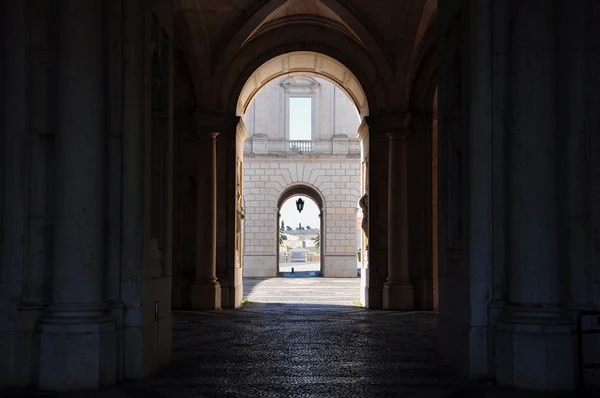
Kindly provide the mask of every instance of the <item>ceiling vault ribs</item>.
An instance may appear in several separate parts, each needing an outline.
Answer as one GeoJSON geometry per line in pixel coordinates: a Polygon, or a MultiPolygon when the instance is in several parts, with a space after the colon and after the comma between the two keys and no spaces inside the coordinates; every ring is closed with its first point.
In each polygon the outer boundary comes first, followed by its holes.
{"type": "Polygon", "coordinates": [[[357,35],[344,24],[328,18],[307,14],[301,14],[299,15],[294,15],[286,16],[266,22],[254,31],[242,45],[243,47],[252,40],[269,31],[280,28],[288,27],[294,25],[316,25],[335,30],[345,35],[355,41],[364,48],[366,48],[364,44],[357,35]]]}
{"type": "MultiPolygon", "coordinates": [[[[320,0],[334,10],[357,31],[357,33],[365,43],[368,51],[372,54],[376,62],[385,62],[386,69],[389,71],[389,79],[393,74],[393,58],[386,49],[385,42],[382,35],[380,29],[377,29],[377,25],[365,18],[366,12],[357,8],[358,3],[347,0],[320,0]]],[[[395,0],[390,3],[394,4],[395,0]]]]}
{"type": "Polygon", "coordinates": [[[211,44],[209,40],[209,37],[204,19],[202,11],[202,7],[201,3],[197,3],[197,6],[196,11],[199,17],[200,23],[205,41],[206,49],[207,53],[208,51],[208,57],[210,63],[212,59],[212,53],[211,44]]]}
{"type": "MultiPolygon", "coordinates": [[[[235,56],[247,39],[260,23],[274,10],[283,4],[288,0],[262,0],[253,2],[254,6],[249,8],[244,15],[240,15],[233,24],[226,38],[220,40],[221,46],[224,50],[220,52],[219,56],[215,58],[212,64],[212,70],[218,70],[226,66],[235,56]]],[[[198,1],[208,1],[206,0],[195,0],[198,1]]]]}
{"type": "MultiPolygon", "coordinates": [[[[180,28],[189,43],[184,43],[185,52],[195,52],[187,56],[193,76],[202,92],[200,102],[208,108],[231,109],[236,93],[227,91],[235,86],[238,91],[243,85],[242,79],[251,77],[252,71],[271,57],[276,57],[286,52],[307,51],[324,54],[348,65],[355,76],[359,76],[361,81],[379,105],[372,110],[383,111],[405,108],[415,74],[421,62],[422,42],[437,10],[437,2],[433,0],[194,0],[175,0],[180,6],[179,11],[185,11],[181,21],[190,26],[180,28]]],[[[323,59],[317,56],[308,69],[323,74],[323,59]]],[[[278,60],[286,70],[295,69],[286,58],[278,60]]],[[[347,86],[346,78],[342,78],[341,85],[347,86]]]]}

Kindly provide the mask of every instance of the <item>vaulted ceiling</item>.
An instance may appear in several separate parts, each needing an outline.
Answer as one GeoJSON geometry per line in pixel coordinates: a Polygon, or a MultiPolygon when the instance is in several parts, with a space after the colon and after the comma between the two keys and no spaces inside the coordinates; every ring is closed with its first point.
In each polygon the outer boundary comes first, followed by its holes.
{"type": "MultiPolygon", "coordinates": [[[[264,61],[286,52],[305,50],[324,53],[347,65],[356,75],[365,89],[371,97],[381,97],[378,106],[397,108],[406,107],[407,92],[418,75],[417,71],[432,45],[429,32],[434,29],[437,12],[437,0],[176,0],[178,8],[176,16],[177,38],[180,48],[184,51],[192,74],[211,78],[209,83],[198,80],[196,90],[200,96],[208,99],[223,85],[233,90],[244,83],[232,81],[239,77],[248,78],[264,61]]],[[[220,98],[221,105],[231,100],[220,98]]]]}
{"type": "Polygon", "coordinates": [[[359,37],[342,18],[320,0],[287,0],[284,4],[276,9],[266,18],[261,23],[252,33],[246,41],[246,42],[266,31],[287,24],[288,26],[292,24],[319,24],[342,32],[358,42],[361,42],[359,37]]]}

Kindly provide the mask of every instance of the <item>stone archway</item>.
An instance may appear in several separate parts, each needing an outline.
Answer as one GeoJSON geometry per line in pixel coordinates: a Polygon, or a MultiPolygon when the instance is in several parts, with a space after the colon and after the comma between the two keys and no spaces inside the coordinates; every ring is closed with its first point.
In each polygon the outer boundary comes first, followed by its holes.
{"type": "Polygon", "coordinates": [[[238,116],[244,115],[257,93],[272,81],[282,76],[309,75],[315,75],[327,79],[344,91],[354,103],[362,118],[369,115],[369,107],[367,97],[360,83],[354,74],[344,65],[333,58],[323,54],[305,51],[297,51],[276,56],[263,64],[250,76],[240,93],[236,110],[238,116]]]}
{"type": "MultiPolygon", "coordinates": [[[[355,159],[314,159],[304,162],[283,158],[275,159],[244,159],[244,197],[249,206],[245,206],[244,257],[244,276],[257,277],[277,276],[276,257],[273,242],[277,241],[276,236],[265,237],[265,233],[270,234],[277,220],[281,205],[278,201],[288,190],[298,186],[308,187],[319,195],[306,195],[313,197],[322,210],[322,272],[324,276],[337,277],[356,277],[356,242],[349,235],[356,236],[356,204],[362,193],[360,162],[355,159]],[[339,170],[345,175],[331,178],[332,171],[339,170]],[[341,201],[339,197],[342,189],[346,192],[347,199],[341,201]],[[317,201],[315,196],[322,198],[317,201]],[[327,210],[333,208],[333,213],[327,210]],[[347,266],[350,261],[353,266],[347,266]]],[[[277,55],[263,63],[250,73],[244,84],[240,85],[235,110],[237,115],[243,117],[258,93],[273,81],[284,76],[317,76],[330,82],[347,94],[356,107],[361,119],[369,115],[369,104],[368,97],[359,79],[347,66],[328,55],[310,51],[292,51],[277,55]]],[[[369,137],[361,136],[361,140],[369,137]]]]}
{"type": "MultiPolygon", "coordinates": [[[[317,206],[320,212],[319,214],[320,222],[319,226],[321,243],[319,249],[320,256],[319,257],[320,264],[319,275],[323,276],[325,267],[326,259],[325,255],[326,235],[326,227],[325,218],[326,211],[325,204],[325,200],[321,192],[320,192],[311,186],[303,184],[295,184],[286,188],[280,195],[277,205],[277,222],[276,227],[279,228],[281,216],[281,209],[285,202],[294,197],[299,196],[306,196],[313,200],[317,206]]],[[[279,272],[279,258],[277,258],[276,265],[278,274],[279,272]]]]}

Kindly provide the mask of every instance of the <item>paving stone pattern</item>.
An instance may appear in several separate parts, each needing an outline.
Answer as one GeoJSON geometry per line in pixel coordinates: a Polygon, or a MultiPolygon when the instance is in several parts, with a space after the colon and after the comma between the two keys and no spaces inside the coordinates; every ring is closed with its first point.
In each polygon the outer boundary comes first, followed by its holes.
{"type": "MultiPolygon", "coordinates": [[[[135,383],[155,397],[424,397],[468,398],[473,397],[547,397],[552,395],[500,390],[486,382],[475,382],[456,377],[453,371],[440,365],[436,349],[436,313],[399,313],[383,311],[371,311],[358,307],[327,305],[256,303],[245,306],[242,310],[198,313],[186,312],[176,313],[174,357],[170,367],[151,380],[135,383]]],[[[590,391],[586,394],[567,394],[563,396],[599,396],[590,391]]],[[[123,390],[135,393],[135,384],[123,390]]]]}
{"type": "MultiPolygon", "coordinates": [[[[208,397],[409,397],[413,398],[536,397],[600,397],[600,391],[596,389],[579,393],[557,394],[518,392],[499,389],[490,383],[472,381],[457,377],[452,369],[441,367],[436,348],[436,329],[437,315],[433,313],[404,313],[367,310],[358,306],[338,305],[324,302],[320,304],[255,302],[237,310],[194,312],[175,312],[173,355],[171,364],[151,378],[123,384],[112,389],[82,393],[4,392],[1,397],[99,397],[165,398],[208,397]]],[[[297,279],[289,278],[278,284],[283,291],[297,279]]],[[[327,282],[324,278],[313,278],[319,283],[327,282]]],[[[291,296],[298,294],[292,289],[287,289],[291,296]]]]}

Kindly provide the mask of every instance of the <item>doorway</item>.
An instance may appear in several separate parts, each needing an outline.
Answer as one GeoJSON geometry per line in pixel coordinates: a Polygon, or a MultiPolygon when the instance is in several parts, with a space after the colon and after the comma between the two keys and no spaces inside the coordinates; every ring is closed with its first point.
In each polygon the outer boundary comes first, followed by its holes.
{"type": "Polygon", "coordinates": [[[300,195],[287,197],[278,209],[278,238],[276,242],[278,249],[277,273],[279,277],[314,277],[323,276],[322,265],[323,252],[321,243],[323,234],[322,221],[322,210],[310,196],[300,195]]]}

